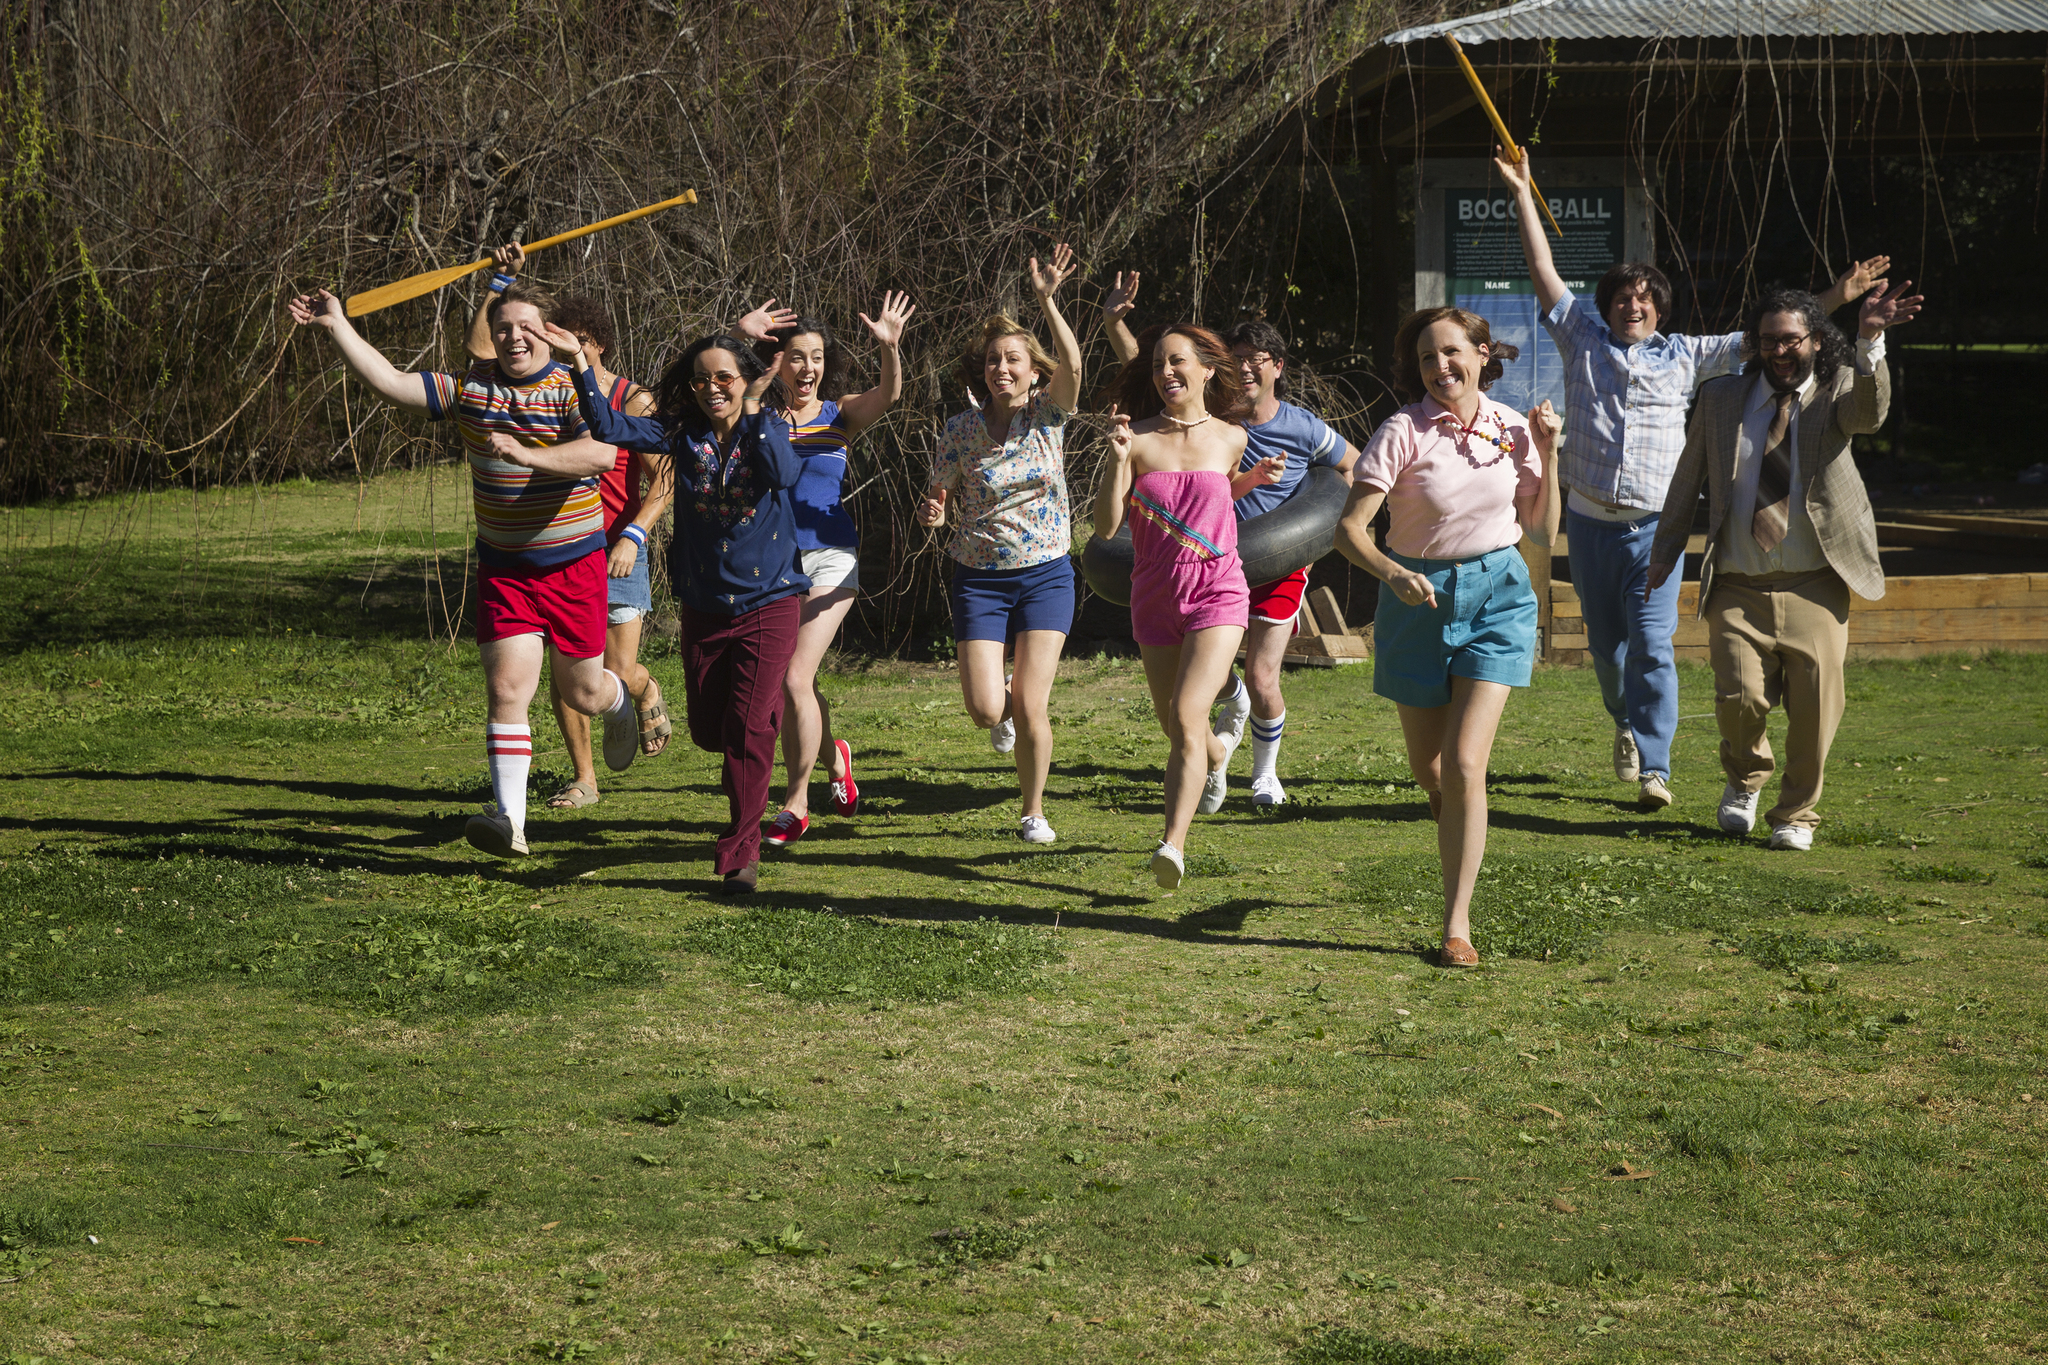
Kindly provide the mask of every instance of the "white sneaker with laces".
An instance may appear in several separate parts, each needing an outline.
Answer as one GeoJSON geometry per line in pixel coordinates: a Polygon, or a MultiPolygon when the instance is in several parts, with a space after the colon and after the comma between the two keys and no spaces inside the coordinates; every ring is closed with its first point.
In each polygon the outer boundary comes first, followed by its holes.
{"type": "Polygon", "coordinates": [[[522,829],[515,828],[509,818],[494,811],[490,814],[480,814],[469,819],[465,827],[465,838],[474,848],[500,858],[522,857],[528,855],[529,849],[522,829]]]}
{"type": "Polygon", "coordinates": [[[1020,821],[1019,836],[1022,841],[1034,844],[1049,844],[1056,841],[1056,833],[1045,818],[1041,816],[1024,816],[1020,821]]]}
{"type": "Polygon", "coordinates": [[[1718,824],[1723,831],[1733,834],[1747,834],[1754,830],[1759,793],[1745,792],[1730,782],[1725,785],[1717,813],[1718,824]]]}
{"type": "Polygon", "coordinates": [[[1804,852],[1810,851],[1812,842],[1812,830],[1808,828],[1784,825],[1773,828],[1768,847],[1773,850],[1784,850],[1804,852]]]}
{"type": "Polygon", "coordinates": [[[1613,748],[1613,767],[1616,779],[1622,782],[1635,782],[1640,780],[1639,753],[1633,732],[1626,726],[1616,726],[1613,748]]]}
{"type": "Polygon", "coordinates": [[[1203,795],[1198,804],[1198,814],[1212,814],[1220,810],[1225,802],[1227,794],[1227,769],[1242,736],[1242,721],[1234,734],[1219,728],[1214,732],[1222,740],[1225,750],[1221,763],[1207,774],[1203,795]]]}
{"type": "Polygon", "coordinates": [[[1673,798],[1663,778],[1654,773],[1642,775],[1639,786],[1638,809],[1647,812],[1661,810],[1670,806],[1673,798]]]}
{"type": "Polygon", "coordinates": [[[1151,860],[1151,869],[1158,885],[1164,889],[1177,889],[1185,876],[1185,866],[1182,852],[1162,840],[1158,845],[1151,860]]]}
{"type": "Polygon", "coordinates": [[[1287,803],[1287,797],[1283,787],[1276,775],[1262,774],[1254,777],[1252,783],[1252,801],[1257,806],[1276,806],[1287,803]]]}
{"type": "Polygon", "coordinates": [[[990,729],[990,741],[993,751],[998,754],[1009,754],[1014,750],[1016,741],[1016,732],[1013,720],[1006,719],[990,729]]]}
{"type": "Polygon", "coordinates": [[[1251,712],[1251,703],[1249,689],[1240,684],[1236,696],[1223,704],[1217,718],[1212,727],[1213,733],[1223,738],[1232,751],[1241,743],[1245,727],[1251,712]]]}

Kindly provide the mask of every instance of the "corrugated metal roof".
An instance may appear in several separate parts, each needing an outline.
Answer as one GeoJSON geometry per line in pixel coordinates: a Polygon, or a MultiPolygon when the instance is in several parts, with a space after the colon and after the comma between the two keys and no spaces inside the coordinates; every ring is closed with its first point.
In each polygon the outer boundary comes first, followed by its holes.
{"type": "Polygon", "coordinates": [[[2048,32],[2048,0],[1523,0],[1501,9],[1397,32],[1382,41],[1387,45],[1401,45],[1451,32],[1464,45],[1519,39],[1785,37],[2048,32]]]}

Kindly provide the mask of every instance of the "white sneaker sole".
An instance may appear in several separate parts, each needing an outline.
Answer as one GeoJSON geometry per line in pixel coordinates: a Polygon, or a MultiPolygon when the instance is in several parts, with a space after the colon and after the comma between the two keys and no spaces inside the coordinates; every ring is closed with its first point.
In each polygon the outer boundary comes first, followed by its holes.
{"type": "Polygon", "coordinates": [[[1162,848],[1155,853],[1151,861],[1151,869],[1158,887],[1170,890],[1177,889],[1184,877],[1184,863],[1162,848]]]}
{"type": "Polygon", "coordinates": [[[639,754],[640,740],[635,714],[630,713],[624,720],[615,720],[609,713],[603,717],[603,755],[608,768],[615,772],[627,771],[639,754]]]}
{"type": "Polygon", "coordinates": [[[506,858],[527,856],[529,849],[522,831],[516,832],[511,829],[509,823],[501,819],[478,815],[470,818],[465,825],[465,839],[471,846],[494,857],[506,858]]]}

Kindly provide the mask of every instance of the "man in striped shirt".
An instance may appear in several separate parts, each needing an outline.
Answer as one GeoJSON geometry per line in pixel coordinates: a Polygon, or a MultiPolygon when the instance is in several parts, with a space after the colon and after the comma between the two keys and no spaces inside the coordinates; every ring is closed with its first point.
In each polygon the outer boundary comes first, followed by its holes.
{"type": "MultiPolygon", "coordinates": [[[[1527,150],[1518,164],[1496,156],[1495,166],[1515,198],[1521,240],[1544,323],[1562,356],[1566,375],[1565,438],[1561,466],[1571,578],[1580,601],[1592,663],[1614,728],[1613,760],[1616,779],[1639,784],[1638,808],[1651,812],[1669,806],[1670,748],[1678,717],[1678,684],[1673,643],[1683,560],[1657,590],[1646,591],[1651,551],[1669,486],[1685,444],[1687,414],[1699,383],[1735,371],[1741,360],[1742,332],[1706,337],[1664,334],[1658,327],[1672,312],[1671,284],[1661,271],[1645,263],[1614,265],[1599,282],[1592,303],[1574,295],[1554,266],[1541,212],[1534,201],[1527,150]]],[[[1866,292],[1890,264],[1888,256],[1852,265],[1822,298],[1830,312],[1866,292]]]]}
{"type": "Polygon", "coordinates": [[[623,768],[639,745],[631,697],[620,678],[603,666],[606,623],[605,537],[598,478],[615,463],[615,450],[588,435],[572,378],[553,358],[541,332],[553,306],[547,294],[507,281],[490,304],[495,360],[476,363],[464,374],[401,371],[354,330],[336,296],[323,290],[294,299],[288,307],[296,323],[324,328],[355,375],[388,404],[456,422],[472,474],[479,565],[477,631],[488,696],[486,752],[496,802],[469,822],[464,833],[472,846],[499,857],[525,856],[526,783],[532,754],[529,714],[545,656],[567,705],[605,719],[607,762],[623,768]]]}

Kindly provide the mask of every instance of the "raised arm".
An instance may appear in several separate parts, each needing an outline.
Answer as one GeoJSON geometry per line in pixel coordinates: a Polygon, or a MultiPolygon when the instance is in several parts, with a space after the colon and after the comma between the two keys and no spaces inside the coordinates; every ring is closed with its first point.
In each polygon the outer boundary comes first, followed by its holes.
{"type": "Polygon", "coordinates": [[[900,398],[902,389],[900,342],[907,322],[917,309],[905,292],[885,292],[879,318],[871,318],[864,313],[857,315],[881,348],[879,382],[873,387],[840,403],[841,427],[850,438],[880,419],[891,405],[900,398]]]}
{"type": "Polygon", "coordinates": [[[597,383],[594,371],[576,335],[551,324],[544,324],[542,338],[554,352],[572,371],[585,421],[596,441],[645,453],[673,454],[670,435],[663,423],[650,417],[614,410],[597,383]]]}
{"type": "Polygon", "coordinates": [[[1081,390],[1083,361],[1079,343],[1056,303],[1057,290],[1075,271],[1072,249],[1067,243],[1056,244],[1050,262],[1042,266],[1034,256],[1030,262],[1030,277],[1042,311],[1052,332],[1058,365],[1048,381],[1047,394],[1057,406],[1068,412],[1076,411],[1081,390]]]}
{"type": "Polygon", "coordinates": [[[1433,588],[1426,577],[1406,569],[1386,556],[1372,538],[1371,525],[1385,499],[1385,492],[1367,484],[1354,482],[1334,536],[1336,547],[1346,558],[1380,579],[1406,604],[1436,606],[1433,588]]]}
{"type": "Polygon", "coordinates": [[[1113,538],[1122,523],[1125,505],[1133,480],[1131,457],[1133,438],[1129,419],[1112,404],[1107,414],[1111,425],[1109,436],[1110,450],[1097,484],[1093,519],[1095,534],[1105,540],[1113,538]]]}
{"type": "Polygon", "coordinates": [[[346,316],[342,301],[324,289],[292,299],[287,307],[295,323],[325,329],[351,370],[378,396],[394,406],[417,411],[429,410],[426,382],[416,373],[402,372],[356,332],[346,316]]]}
{"type": "Polygon", "coordinates": [[[479,302],[466,335],[466,351],[476,360],[494,360],[496,355],[489,313],[490,303],[517,278],[523,266],[525,252],[521,244],[514,242],[499,247],[491,253],[496,269],[486,293],[479,302]]]}
{"type": "Polygon", "coordinates": [[[755,453],[755,466],[768,488],[783,489],[794,487],[800,475],[803,461],[791,442],[788,423],[778,414],[764,410],[763,400],[780,367],[782,352],[778,351],[765,368],[746,388],[742,402],[742,415],[737,428],[740,440],[749,444],[755,453]]]}
{"type": "Polygon", "coordinates": [[[1527,500],[1518,500],[1516,509],[1518,522],[1531,541],[1546,548],[1554,544],[1560,520],[1561,504],[1558,486],[1556,442],[1562,428],[1562,421],[1547,398],[1528,414],[1529,428],[1542,469],[1538,491],[1527,500]]]}
{"type": "Polygon", "coordinates": [[[1127,363],[1138,355],[1138,344],[1127,323],[1127,315],[1133,310],[1141,276],[1139,271],[1118,272],[1114,284],[1105,299],[1102,316],[1104,334],[1119,361],[1127,363]]]}
{"type": "Polygon", "coordinates": [[[1894,292],[1887,281],[1880,281],[1872,288],[1859,313],[1859,333],[1856,345],[1856,374],[1849,394],[1835,405],[1835,424],[1846,435],[1873,433],[1880,428],[1889,413],[1890,383],[1884,352],[1887,329],[1912,319],[1920,309],[1922,296],[1908,294],[1912,282],[1906,281],[1894,292]]]}
{"type": "Polygon", "coordinates": [[[1532,187],[1533,178],[1528,150],[1523,148],[1520,163],[1508,163],[1495,148],[1494,165],[1515,197],[1520,237],[1528,270],[1536,289],[1542,312],[1547,314],[1567,292],[1565,283],[1556,271],[1545,231],[1541,209],[1536,205],[1532,187]]]}
{"type": "Polygon", "coordinates": [[[1820,298],[1823,313],[1830,314],[1861,297],[1881,281],[1891,263],[1888,255],[1880,254],[1853,264],[1841,274],[1820,298]]]}

